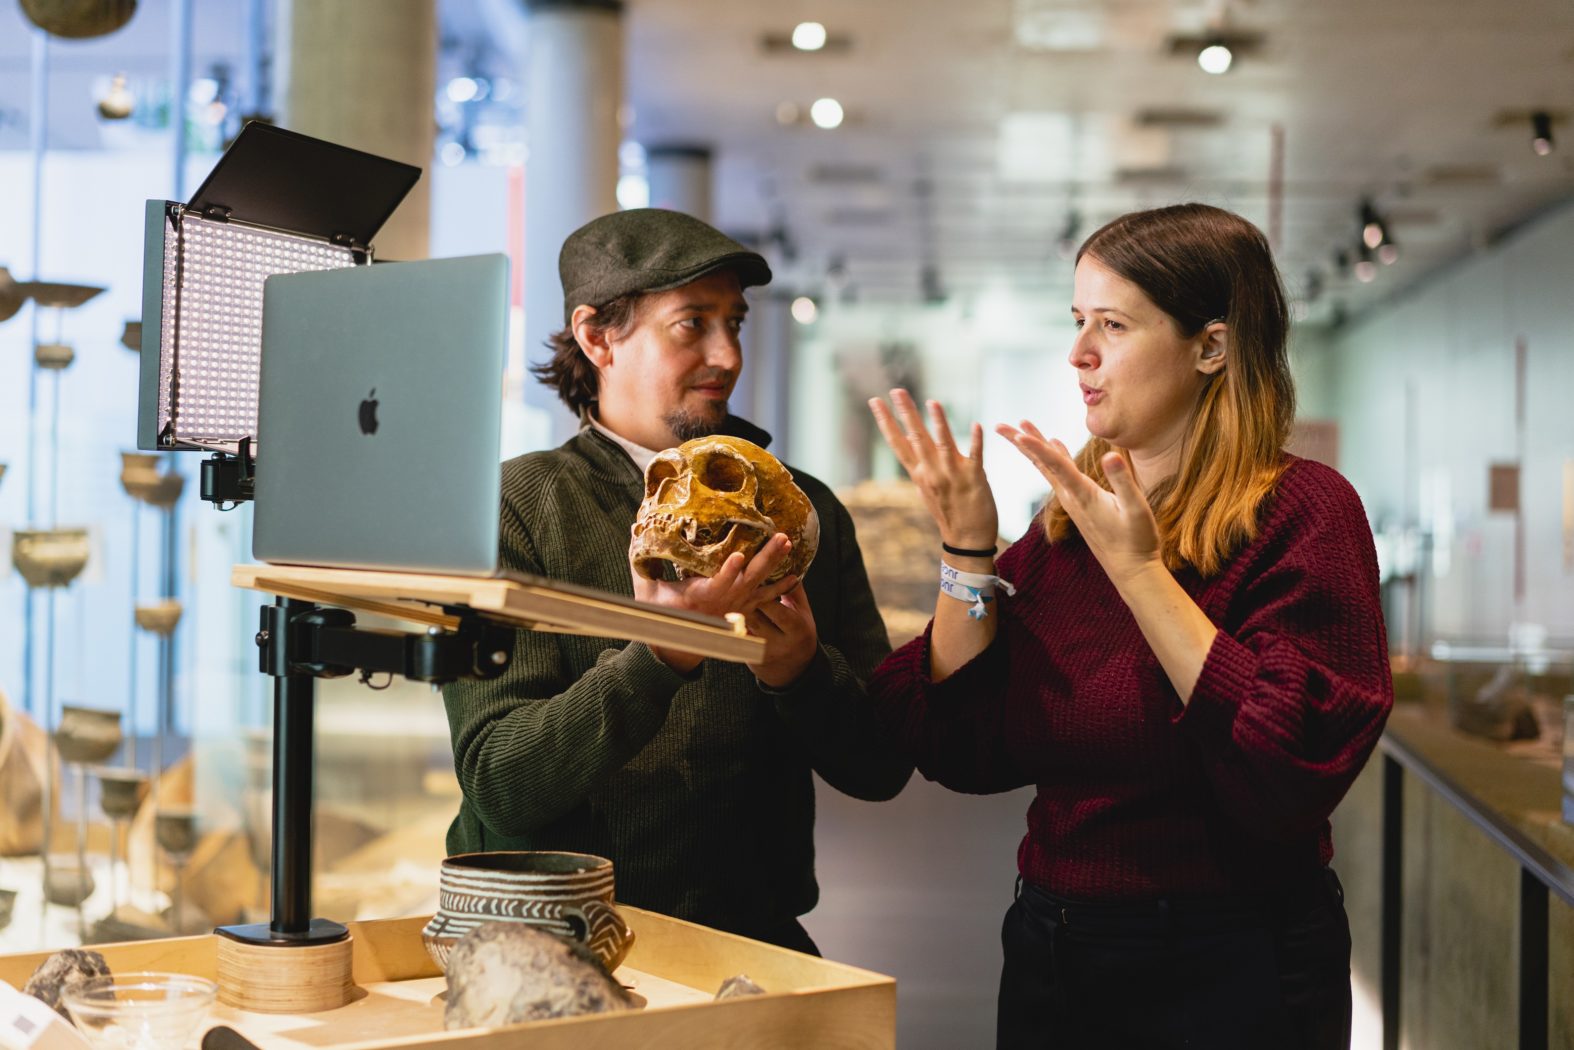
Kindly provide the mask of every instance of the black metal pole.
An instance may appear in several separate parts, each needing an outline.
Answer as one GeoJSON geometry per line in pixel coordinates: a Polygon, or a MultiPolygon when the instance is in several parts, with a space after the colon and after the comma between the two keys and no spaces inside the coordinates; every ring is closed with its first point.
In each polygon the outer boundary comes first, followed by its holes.
{"type": "Polygon", "coordinates": [[[1520,882],[1519,939],[1519,1050],[1545,1050],[1549,1044],[1549,926],[1549,904],[1548,887],[1528,870],[1522,868],[1520,882]]]}
{"type": "MultiPolygon", "coordinates": [[[[288,674],[275,678],[272,822],[272,931],[280,935],[305,934],[310,928],[312,902],[313,736],[315,680],[310,675],[288,674]]],[[[305,604],[280,598],[285,620],[291,615],[291,607],[305,604]]]]}
{"type": "Polygon", "coordinates": [[[1400,1022],[1403,891],[1403,767],[1391,755],[1383,754],[1383,809],[1381,877],[1381,1007],[1384,1050],[1400,1050],[1400,1022]]]}

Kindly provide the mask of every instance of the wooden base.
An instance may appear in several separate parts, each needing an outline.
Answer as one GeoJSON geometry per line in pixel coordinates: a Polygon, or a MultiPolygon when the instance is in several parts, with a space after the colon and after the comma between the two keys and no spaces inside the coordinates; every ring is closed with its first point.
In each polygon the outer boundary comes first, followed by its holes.
{"type": "Polygon", "coordinates": [[[275,1014],[306,1014],[336,1009],[350,1003],[355,990],[352,978],[352,937],[324,945],[280,946],[247,944],[224,937],[217,937],[217,967],[218,999],[226,1005],[253,1012],[275,1014]]]}

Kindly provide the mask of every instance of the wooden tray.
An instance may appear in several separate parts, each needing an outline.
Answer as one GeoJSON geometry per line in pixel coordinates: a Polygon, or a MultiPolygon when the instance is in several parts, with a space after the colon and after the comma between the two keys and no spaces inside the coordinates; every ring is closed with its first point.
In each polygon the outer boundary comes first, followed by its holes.
{"type": "Polygon", "coordinates": [[[458,618],[443,611],[443,606],[466,606],[494,620],[518,628],[633,640],[736,662],[757,662],[764,657],[764,640],[748,635],[741,616],[731,614],[725,619],[658,607],[614,594],[533,576],[479,577],[302,566],[252,564],[234,566],[231,579],[234,586],[445,628],[457,626],[458,618]]]}
{"type": "MultiPolygon", "coordinates": [[[[896,993],[895,979],[622,905],[618,907],[637,938],[617,977],[647,1003],[641,1010],[540,1022],[499,1029],[444,1032],[441,1023],[445,983],[420,941],[424,917],[350,923],[357,998],[346,1007],[314,1014],[254,1014],[215,1004],[207,1023],[234,1027],[264,1050],[334,1047],[343,1050],[379,1050],[419,1046],[450,1050],[493,1050],[527,1045],[532,1050],[604,1050],[654,1046],[699,1050],[748,1047],[752,1050],[894,1050],[896,993]],[[712,1001],[725,978],[742,972],[768,991],[767,995],[712,1001]]],[[[218,937],[209,935],[98,946],[113,972],[166,971],[215,978],[218,937]]],[[[0,979],[20,988],[49,952],[0,956],[0,979]]]]}

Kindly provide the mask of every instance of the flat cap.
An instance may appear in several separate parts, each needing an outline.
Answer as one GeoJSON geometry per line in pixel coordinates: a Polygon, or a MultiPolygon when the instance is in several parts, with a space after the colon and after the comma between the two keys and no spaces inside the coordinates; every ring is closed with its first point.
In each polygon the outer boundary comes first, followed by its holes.
{"type": "Polygon", "coordinates": [[[559,267],[564,296],[565,324],[570,324],[574,309],[581,304],[598,308],[624,295],[661,291],[680,287],[718,269],[735,269],[742,288],[767,284],[773,278],[765,258],[698,219],[669,209],[646,208],[615,212],[592,220],[568,236],[560,252],[559,267]]]}

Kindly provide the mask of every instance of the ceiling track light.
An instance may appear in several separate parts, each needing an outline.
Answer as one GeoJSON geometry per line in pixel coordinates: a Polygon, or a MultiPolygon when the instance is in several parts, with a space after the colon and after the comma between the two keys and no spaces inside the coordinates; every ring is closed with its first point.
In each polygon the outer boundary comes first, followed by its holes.
{"type": "Polygon", "coordinates": [[[1367,249],[1376,249],[1388,239],[1386,224],[1376,210],[1369,198],[1361,202],[1358,213],[1362,231],[1361,236],[1362,242],[1367,249]]]}
{"type": "Polygon", "coordinates": [[[1198,65],[1204,72],[1214,75],[1221,75],[1228,72],[1234,61],[1234,51],[1221,39],[1212,37],[1198,53],[1197,57],[1198,65]]]}
{"type": "Polygon", "coordinates": [[[1377,272],[1377,264],[1373,257],[1373,250],[1363,242],[1359,247],[1357,260],[1354,266],[1354,274],[1357,280],[1363,283],[1370,283],[1375,279],[1377,272]]]}
{"type": "Polygon", "coordinates": [[[1552,153],[1555,145],[1552,130],[1552,121],[1551,114],[1546,111],[1536,111],[1531,114],[1532,132],[1532,150],[1539,156],[1547,156],[1552,153]]]}

